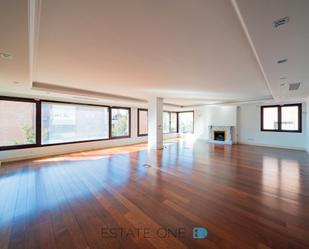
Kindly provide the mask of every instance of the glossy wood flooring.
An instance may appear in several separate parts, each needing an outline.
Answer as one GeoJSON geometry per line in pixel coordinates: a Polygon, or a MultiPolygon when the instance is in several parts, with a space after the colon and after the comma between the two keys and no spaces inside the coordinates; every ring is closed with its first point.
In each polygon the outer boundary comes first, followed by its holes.
{"type": "Polygon", "coordinates": [[[76,249],[115,248],[131,249],[136,248],[154,249],[169,248],[233,248],[240,249],[245,248],[272,249],[287,248],[309,248],[309,158],[305,152],[240,145],[229,146],[211,145],[201,142],[193,144],[181,141],[166,144],[166,148],[156,153],[146,151],[146,145],[139,145],[80,153],[31,161],[6,164],[0,171],[0,248],[41,248],[45,249],[54,248],[76,249]],[[208,228],[208,237],[204,239],[192,239],[192,230],[195,226],[208,228]]]}

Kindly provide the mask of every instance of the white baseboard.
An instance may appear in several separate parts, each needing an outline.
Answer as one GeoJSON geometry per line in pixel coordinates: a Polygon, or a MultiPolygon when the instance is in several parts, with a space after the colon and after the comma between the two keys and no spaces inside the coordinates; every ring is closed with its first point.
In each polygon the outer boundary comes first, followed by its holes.
{"type": "MultiPolygon", "coordinates": [[[[36,159],[49,157],[58,156],[74,153],[84,152],[88,151],[106,149],[118,147],[121,147],[145,143],[148,142],[144,140],[144,137],[139,137],[141,138],[127,140],[123,141],[119,141],[119,143],[115,144],[98,144],[88,147],[84,149],[79,147],[75,148],[75,144],[61,145],[57,145],[45,147],[30,148],[26,149],[20,149],[23,150],[32,150],[36,151],[35,154],[25,153],[24,155],[20,156],[15,156],[15,155],[8,157],[4,158],[0,158],[0,168],[1,166],[1,161],[4,163],[19,161],[36,159]],[[64,150],[58,149],[61,146],[69,146],[69,149],[64,150]],[[39,149],[44,149],[42,148],[48,149],[42,151],[39,149]],[[54,149],[51,147],[57,148],[56,150],[52,150],[54,149]]],[[[167,138],[163,140],[164,142],[169,141],[173,141],[174,138],[167,138]]]]}
{"type": "Polygon", "coordinates": [[[250,145],[257,146],[267,147],[274,148],[288,149],[293,150],[306,151],[309,155],[309,151],[305,149],[307,148],[301,147],[296,147],[284,146],[278,145],[262,144],[258,143],[244,142],[238,142],[238,144],[250,145]]]}

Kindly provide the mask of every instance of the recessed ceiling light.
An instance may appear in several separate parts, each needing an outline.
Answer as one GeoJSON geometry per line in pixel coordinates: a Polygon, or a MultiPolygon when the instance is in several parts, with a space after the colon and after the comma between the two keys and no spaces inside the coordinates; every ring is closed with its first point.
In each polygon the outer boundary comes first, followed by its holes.
{"type": "Polygon", "coordinates": [[[288,59],[280,59],[282,60],[278,60],[277,63],[279,64],[284,63],[288,61],[288,59]]]}
{"type": "Polygon", "coordinates": [[[6,53],[0,52],[0,58],[3,59],[7,59],[5,60],[9,59],[12,59],[12,56],[10,54],[6,53]]]}
{"type": "Polygon", "coordinates": [[[283,25],[289,22],[290,18],[287,16],[288,17],[281,18],[277,20],[276,19],[273,23],[273,27],[275,28],[279,28],[278,27],[283,25]]]}

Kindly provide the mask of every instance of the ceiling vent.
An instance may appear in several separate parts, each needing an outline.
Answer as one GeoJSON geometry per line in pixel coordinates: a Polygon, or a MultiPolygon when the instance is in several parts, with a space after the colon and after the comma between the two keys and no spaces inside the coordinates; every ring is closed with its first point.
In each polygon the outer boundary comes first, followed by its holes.
{"type": "Polygon", "coordinates": [[[289,86],[289,91],[293,91],[298,90],[300,86],[300,82],[296,82],[298,83],[290,83],[289,86]]]}
{"type": "Polygon", "coordinates": [[[285,17],[274,21],[273,23],[273,27],[276,28],[280,27],[280,26],[284,25],[289,22],[290,17],[289,19],[289,17],[285,17]]]}

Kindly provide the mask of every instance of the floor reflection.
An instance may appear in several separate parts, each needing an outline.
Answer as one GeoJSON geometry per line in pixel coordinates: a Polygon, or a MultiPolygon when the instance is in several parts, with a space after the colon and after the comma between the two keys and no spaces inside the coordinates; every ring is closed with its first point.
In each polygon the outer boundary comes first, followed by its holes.
{"type": "Polygon", "coordinates": [[[279,208],[284,210],[288,210],[293,214],[299,211],[299,207],[298,203],[300,200],[301,189],[300,182],[301,184],[300,166],[299,162],[295,160],[291,160],[271,157],[269,156],[263,156],[262,173],[262,186],[263,194],[262,199],[264,203],[269,206],[279,208]]]}
{"type": "Polygon", "coordinates": [[[62,160],[55,158],[43,167],[25,168],[6,174],[0,175],[0,226],[12,221],[22,219],[27,216],[50,210],[61,204],[77,199],[87,198],[92,195],[89,189],[85,184],[86,180],[97,183],[95,187],[97,191],[101,191],[104,187],[103,183],[107,181],[114,186],[120,185],[121,186],[126,184],[131,173],[131,167],[130,154],[123,154],[113,157],[91,157],[91,160],[69,160],[61,156],[62,160]],[[99,179],[99,181],[94,181],[94,179],[99,179]]]}

